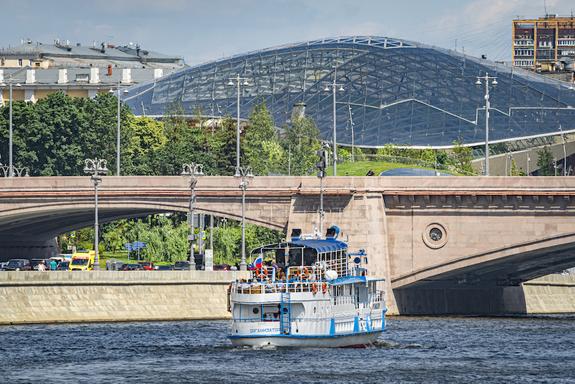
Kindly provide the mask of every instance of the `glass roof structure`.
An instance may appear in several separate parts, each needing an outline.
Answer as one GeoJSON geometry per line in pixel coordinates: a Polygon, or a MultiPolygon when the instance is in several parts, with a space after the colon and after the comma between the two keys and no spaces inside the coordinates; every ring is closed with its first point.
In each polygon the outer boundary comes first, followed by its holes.
{"type": "Polygon", "coordinates": [[[295,103],[305,103],[305,114],[314,119],[324,140],[331,140],[333,129],[333,100],[331,91],[326,91],[335,80],[337,84],[336,105],[337,138],[338,144],[374,147],[390,144],[421,147],[450,147],[457,138],[467,145],[478,145],[485,141],[485,87],[475,85],[478,76],[496,76],[498,85],[490,88],[490,143],[556,134],[561,130],[565,132],[575,131],[575,91],[572,85],[522,70],[467,56],[457,52],[386,37],[356,36],[324,39],[293,44],[251,52],[187,68],[150,83],[132,87],[124,99],[136,115],[161,116],[175,103],[181,103],[186,114],[192,115],[199,110],[203,115],[211,117],[236,116],[237,88],[227,83],[237,75],[247,79],[249,86],[241,86],[240,117],[246,119],[256,104],[264,102],[273,115],[276,126],[280,127],[290,122],[295,103]]]}

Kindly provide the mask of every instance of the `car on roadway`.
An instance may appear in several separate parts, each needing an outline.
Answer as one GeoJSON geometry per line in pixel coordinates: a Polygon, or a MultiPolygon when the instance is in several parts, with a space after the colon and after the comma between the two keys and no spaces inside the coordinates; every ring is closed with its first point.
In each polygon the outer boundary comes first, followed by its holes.
{"type": "Polygon", "coordinates": [[[124,271],[140,271],[144,270],[143,266],[139,264],[124,264],[121,270],[124,271]]]}
{"type": "Polygon", "coordinates": [[[172,270],[174,269],[173,265],[155,265],[154,268],[154,270],[159,271],[165,271],[172,270]]]}
{"type": "Polygon", "coordinates": [[[32,267],[30,263],[30,260],[26,259],[12,259],[8,261],[8,263],[4,266],[3,270],[8,271],[31,271],[32,267]]]}
{"type": "Polygon", "coordinates": [[[189,261],[176,261],[174,265],[173,270],[191,270],[191,266],[189,261]]]}
{"type": "Polygon", "coordinates": [[[154,270],[154,264],[151,262],[138,262],[138,264],[142,265],[143,269],[149,271],[154,270]]]}
{"type": "Polygon", "coordinates": [[[69,270],[70,261],[61,261],[58,265],[56,269],[56,270],[60,271],[64,270],[65,271],[69,270]]]}
{"type": "Polygon", "coordinates": [[[231,266],[227,264],[215,264],[217,265],[213,265],[213,271],[227,271],[231,270],[231,266]]]}

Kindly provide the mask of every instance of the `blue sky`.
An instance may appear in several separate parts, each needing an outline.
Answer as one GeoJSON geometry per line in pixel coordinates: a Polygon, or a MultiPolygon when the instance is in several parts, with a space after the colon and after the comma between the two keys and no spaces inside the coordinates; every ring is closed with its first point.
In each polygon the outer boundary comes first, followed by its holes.
{"type": "MultiPolygon", "coordinates": [[[[169,0],[50,0],[1,0],[0,24],[4,32],[0,37],[0,47],[19,44],[21,39],[30,38],[36,41],[51,42],[57,38],[85,44],[104,41],[118,43],[138,42],[142,47],[164,53],[180,55],[191,65],[243,52],[287,43],[341,35],[380,35],[419,41],[448,48],[456,48],[476,56],[486,53],[490,59],[510,60],[511,20],[515,17],[537,17],[545,13],[543,0],[351,0],[169,0]]],[[[569,15],[575,8],[574,0],[546,0],[548,12],[569,15]]]]}

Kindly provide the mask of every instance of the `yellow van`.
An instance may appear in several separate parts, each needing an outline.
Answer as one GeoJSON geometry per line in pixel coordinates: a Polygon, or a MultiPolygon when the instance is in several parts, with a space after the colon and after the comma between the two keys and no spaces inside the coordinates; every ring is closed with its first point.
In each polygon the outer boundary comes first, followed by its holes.
{"type": "Polygon", "coordinates": [[[95,251],[91,250],[92,251],[80,251],[73,254],[69,267],[70,271],[79,270],[84,271],[93,270],[95,261],[95,251]]]}

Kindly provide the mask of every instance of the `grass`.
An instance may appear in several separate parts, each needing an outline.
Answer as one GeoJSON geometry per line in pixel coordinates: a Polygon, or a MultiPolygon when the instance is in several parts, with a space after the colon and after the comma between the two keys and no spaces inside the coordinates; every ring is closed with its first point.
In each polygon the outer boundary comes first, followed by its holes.
{"type": "MultiPolygon", "coordinates": [[[[413,164],[397,163],[385,161],[357,161],[353,162],[347,162],[338,164],[337,171],[338,176],[365,176],[371,169],[377,177],[381,172],[397,168],[409,168],[428,169],[432,170],[434,169],[413,164]]],[[[333,175],[333,169],[330,165],[327,170],[327,175],[333,175]]]]}
{"type": "MultiPolygon", "coordinates": [[[[104,252],[100,255],[99,260],[100,268],[105,270],[106,265],[106,261],[112,259],[122,262],[126,264],[133,264],[138,262],[137,253],[132,252],[129,259],[127,251],[121,251],[119,252],[104,252]]],[[[154,262],[154,265],[166,265],[173,264],[168,262],[154,262]]],[[[140,254],[140,261],[148,261],[140,254]]]]}

